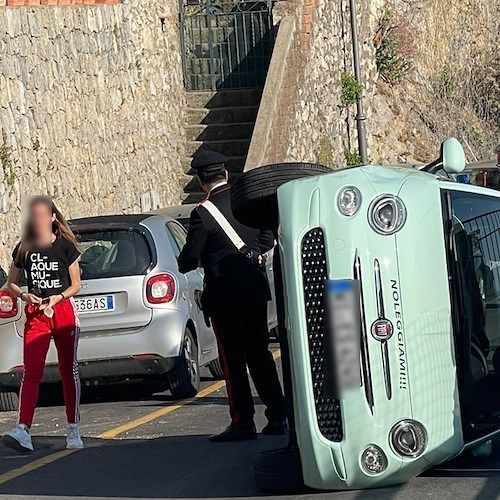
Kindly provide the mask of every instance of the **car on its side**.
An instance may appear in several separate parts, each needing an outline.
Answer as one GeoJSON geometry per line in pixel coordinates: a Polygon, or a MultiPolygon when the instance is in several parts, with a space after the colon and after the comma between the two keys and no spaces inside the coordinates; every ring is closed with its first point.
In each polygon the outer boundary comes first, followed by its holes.
{"type": "Polygon", "coordinates": [[[361,166],[333,171],[316,164],[284,164],[261,167],[243,174],[232,188],[232,204],[235,217],[251,227],[274,228],[279,236],[278,248],[283,272],[278,285],[284,287],[286,317],[279,317],[280,330],[286,329],[291,361],[283,377],[290,380],[296,431],[287,450],[267,452],[258,457],[255,474],[261,489],[289,491],[302,476],[307,487],[336,490],[373,488],[401,483],[470,449],[474,454],[490,454],[493,441],[500,433],[500,191],[451,181],[436,172],[442,167],[449,175],[458,175],[465,166],[465,155],[458,141],[451,139],[444,142],[440,159],[421,170],[380,166],[361,166]]]}
{"type": "MultiPolygon", "coordinates": [[[[265,260],[266,272],[271,292],[271,300],[268,304],[268,328],[272,338],[276,338],[277,318],[276,303],[274,283],[273,262],[274,249],[272,249],[267,252],[263,256],[265,260]]],[[[188,232],[189,226],[190,214],[197,204],[185,204],[187,205],[174,206],[160,209],[156,212],[175,218],[188,232]]]]}
{"type": "MultiPolygon", "coordinates": [[[[82,289],[75,298],[81,326],[78,354],[82,384],[94,386],[105,383],[138,379],[157,382],[170,390],[175,399],[192,397],[198,392],[200,381],[200,366],[208,365],[213,375],[220,379],[223,375],[213,329],[207,327],[198,304],[203,284],[202,272],[197,270],[184,275],[177,271],[177,258],[187,236],[184,228],[172,218],[158,214],[147,214],[104,216],[78,219],[70,222],[79,242],[82,289]]],[[[14,409],[23,371],[22,360],[23,331],[25,320],[22,304],[5,289],[0,292],[0,410],[14,409]]],[[[58,382],[57,356],[54,346],[50,347],[43,382],[58,382]]]]}

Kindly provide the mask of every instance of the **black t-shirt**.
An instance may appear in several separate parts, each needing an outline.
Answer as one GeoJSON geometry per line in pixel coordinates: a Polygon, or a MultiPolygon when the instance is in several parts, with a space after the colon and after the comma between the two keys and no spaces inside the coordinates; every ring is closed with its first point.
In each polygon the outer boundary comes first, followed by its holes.
{"type": "MultiPolygon", "coordinates": [[[[25,273],[28,285],[28,290],[40,297],[44,298],[59,294],[65,291],[70,285],[69,267],[73,264],[80,254],[75,245],[60,237],[47,247],[36,248],[26,253],[21,266],[15,266],[23,269],[25,273]]],[[[13,252],[14,264],[15,262],[19,244],[13,252]]]]}

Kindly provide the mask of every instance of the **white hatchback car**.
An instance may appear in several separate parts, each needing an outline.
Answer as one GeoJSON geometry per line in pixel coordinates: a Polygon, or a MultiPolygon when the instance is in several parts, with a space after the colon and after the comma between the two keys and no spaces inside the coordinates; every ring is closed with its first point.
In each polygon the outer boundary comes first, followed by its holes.
{"type": "MultiPolygon", "coordinates": [[[[134,379],[145,379],[164,383],[176,399],[191,397],[198,392],[200,381],[200,366],[207,365],[216,378],[223,378],[214,331],[206,325],[198,304],[203,286],[203,274],[199,270],[183,275],[178,272],[177,257],[185,242],[186,232],[178,222],[165,214],[148,214],[105,216],[73,220],[72,225],[80,244],[81,255],[82,289],[75,299],[79,312],[81,331],[78,353],[82,384],[91,385],[134,379]]],[[[22,351],[23,343],[22,338],[25,319],[22,305],[5,288],[0,291],[0,410],[15,410],[23,370],[22,351]]],[[[43,383],[57,382],[59,378],[56,349],[52,345],[48,354],[43,383]]]]}

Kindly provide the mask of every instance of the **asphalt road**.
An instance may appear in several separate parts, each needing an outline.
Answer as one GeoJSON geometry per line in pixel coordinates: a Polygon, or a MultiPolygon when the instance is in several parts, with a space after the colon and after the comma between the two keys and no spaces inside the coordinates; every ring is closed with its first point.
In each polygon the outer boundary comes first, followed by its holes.
{"type": "MultiPolygon", "coordinates": [[[[0,498],[72,498],[76,497],[113,498],[252,498],[260,496],[253,482],[252,464],[255,456],[262,450],[280,447],[287,441],[283,438],[259,436],[258,440],[244,443],[214,444],[208,442],[207,437],[227,426],[227,397],[222,383],[217,383],[204,372],[201,396],[184,406],[172,400],[168,393],[152,394],[142,386],[124,386],[85,390],[82,410],[82,428],[86,450],[69,452],[64,449],[65,420],[62,402],[52,397],[44,397],[35,417],[36,422],[32,430],[36,452],[29,456],[18,455],[6,449],[0,449],[0,498]]],[[[321,499],[325,498],[346,499],[466,499],[489,500],[500,497],[500,442],[496,447],[493,456],[487,459],[474,459],[467,457],[433,471],[400,487],[380,490],[332,493],[310,492],[293,498],[321,499]]],[[[15,424],[15,413],[2,413],[0,417],[0,433],[15,424]]],[[[263,408],[256,399],[258,427],[264,426],[263,408]]]]}

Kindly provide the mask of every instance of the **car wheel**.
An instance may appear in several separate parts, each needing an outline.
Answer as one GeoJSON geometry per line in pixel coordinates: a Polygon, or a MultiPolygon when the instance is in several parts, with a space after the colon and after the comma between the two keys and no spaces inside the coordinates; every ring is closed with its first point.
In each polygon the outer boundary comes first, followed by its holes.
{"type": "Polygon", "coordinates": [[[225,378],[224,373],[224,371],[221,358],[219,356],[218,358],[210,362],[208,365],[210,372],[214,379],[218,380],[222,380],[225,378]]]}
{"type": "Polygon", "coordinates": [[[184,337],[183,345],[181,354],[174,367],[167,375],[168,383],[172,396],[176,399],[183,399],[193,397],[198,393],[200,384],[200,373],[198,357],[198,349],[193,336],[189,329],[186,329],[184,337]]]}
{"type": "Polygon", "coordinates": [[[18,392],[13,389],[4,387],[0,387],[0,412],[11,411],[15,411],[18,409],[19,399],[18,392]]]}
{"type": "Polygon", "coordinates": [[[248,226],[261,229],[277,229],[279,222],[277,200],[277,191],[279,187],[289,181],[305,177],[320,175],[331,172],[331,169],[322,165],[307,163],[281,163],[260,167],[246,172],[233,183],[231,190],[231,201],[233,213],[237,220],[248,226]]]}
{"type": "Polygon", "coordinates": [[[267,493],[295,494],[301,492],[305,489],[299,452],[297,448],[285,448],[283,449],[271,450],[260,453],[255,460],[254,468],[255,480],[260,491],[267,493]]]}

